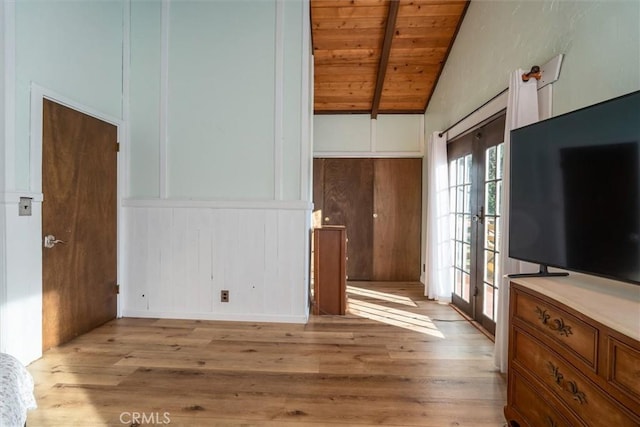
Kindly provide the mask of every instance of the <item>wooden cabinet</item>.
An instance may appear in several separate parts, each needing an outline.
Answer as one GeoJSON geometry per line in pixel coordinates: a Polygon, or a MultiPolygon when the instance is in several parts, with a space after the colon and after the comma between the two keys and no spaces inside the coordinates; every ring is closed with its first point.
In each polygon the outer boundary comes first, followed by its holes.
{"type": "Polygon", "coordinates": [[[346,228],[342,226],[326,226],[314,229],[313,238],[313,262],[314,300],[313,313],[317,315],[321,314],[344,315],[346,310],[346,280],[347,276],[346,267],[347,260],[346,253],[346,228]]]}
{"type": "Polygon", "coordinates": [[[550,427],[569,426],[640,426],[640,287],[574,274],[570,278],[529,278],[512,280],[510,292],[508,398],[505,415],[510,426],[550,427]]]}

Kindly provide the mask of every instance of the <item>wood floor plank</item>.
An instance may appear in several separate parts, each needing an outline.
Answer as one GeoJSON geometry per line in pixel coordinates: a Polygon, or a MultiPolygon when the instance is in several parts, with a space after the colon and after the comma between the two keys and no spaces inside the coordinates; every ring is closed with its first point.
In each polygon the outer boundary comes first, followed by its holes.
{"type": "Polygon", "coordinates": [[[62,346],[52,349],[28,368],[35,378],[38,409],[29,413],[28,426],[110,426],[161,425],[166,412],[173,426],[428,426],[500,427],[504,424],[502,409],[506,399],[505,380],[493,367],[493,343],[446,304],[426,300],[420,283],[350,282],[348,315],[312,317],[306,325],[269,323],[157,319],[117,319],[62,346]],[[147,417],[136,421],[130,417],[136,414],[147,417]]]}

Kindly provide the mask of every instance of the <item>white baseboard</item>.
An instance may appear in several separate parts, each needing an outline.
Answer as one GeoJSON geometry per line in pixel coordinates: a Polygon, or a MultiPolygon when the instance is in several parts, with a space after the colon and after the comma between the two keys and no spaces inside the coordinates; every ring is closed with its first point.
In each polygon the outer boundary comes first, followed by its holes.
{"type": "Polygon", "coordinates": [[[123,317],[147,318],[170,319],[193,320],[231,321],[240,322],[256,322],[279,323],[307,324],[308,320],[308,316],[294,315],[276,315],[260,314],[256,315],[248,314],[234,314],[212,313],[183,313],[171,312],[149,311],[123,310],[123,317]]]}

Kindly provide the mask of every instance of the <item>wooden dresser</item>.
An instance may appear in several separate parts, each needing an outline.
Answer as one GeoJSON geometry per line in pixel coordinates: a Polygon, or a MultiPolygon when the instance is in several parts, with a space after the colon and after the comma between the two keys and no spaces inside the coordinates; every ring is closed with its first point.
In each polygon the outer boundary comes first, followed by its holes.
{"type": "Polygon", "coordinates": [[[314,229],[313,238],[313,265],[314,299],[313,314],[344,315],[346,310],[346,281],[347,277],[346,266],[346,244],[347,240],[345,226],[325,226],[314,229]]]}
{"type": "Polygon", "coordinates": [[[569,277],[512,279],[510,293],[508,399],[504,412],[510,426],[551,427],[595,426],[611,427],[640,426],[640,287],[571,272],[569,277]]]}

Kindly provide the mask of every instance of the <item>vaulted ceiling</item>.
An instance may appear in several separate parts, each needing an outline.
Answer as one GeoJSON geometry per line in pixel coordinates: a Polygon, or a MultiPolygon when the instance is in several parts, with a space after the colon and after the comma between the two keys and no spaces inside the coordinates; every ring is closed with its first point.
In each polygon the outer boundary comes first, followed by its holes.
{"type": "Polygon", "coordinates": [[[421,113],[425,111],[468,5],[469,0],[311,0],[311,18],[314,59],[314,109],[317,114],[328,113],[370,113],[374,119],[379,113],[421,113]]]}

